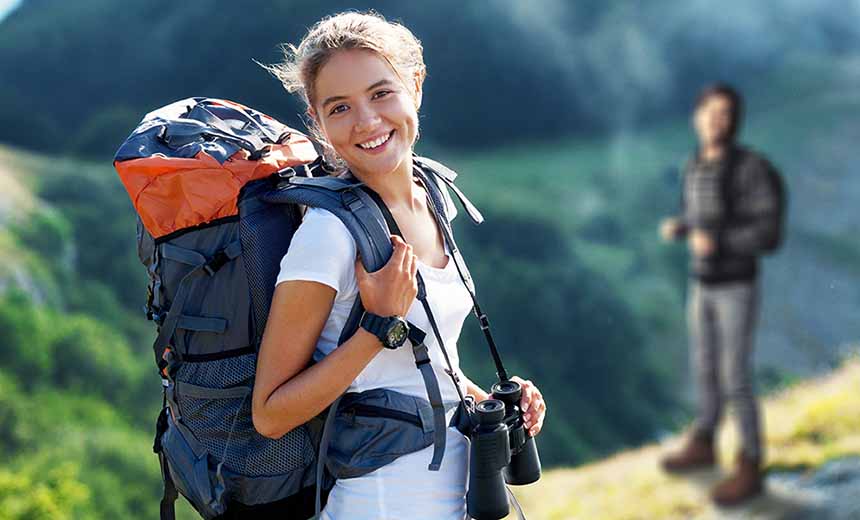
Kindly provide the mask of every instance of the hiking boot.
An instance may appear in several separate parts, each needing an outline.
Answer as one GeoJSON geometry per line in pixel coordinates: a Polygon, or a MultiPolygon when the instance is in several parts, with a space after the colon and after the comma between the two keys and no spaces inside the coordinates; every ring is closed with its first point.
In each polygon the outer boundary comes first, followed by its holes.
{"type": "Polygon", "coordinates": [[[677,473],[702,469],[711,468],[715,465],[716,461],[713,440],[713,435],[698,433],[694,433],[689,436],[685,445],[678,451],[664,457],[661,461],[661,466],[666,472],[673,473],[677,473]]]}
{"type": "Polygon", "coordinates": [[[759,495],[763,490],[763,476],[760,466],[760,460],[740,453],[737,458],[737,465],[736,472],[719,483],[711,492],[711,499],[719,506],[726,507],[735,505],[759,495]]]}

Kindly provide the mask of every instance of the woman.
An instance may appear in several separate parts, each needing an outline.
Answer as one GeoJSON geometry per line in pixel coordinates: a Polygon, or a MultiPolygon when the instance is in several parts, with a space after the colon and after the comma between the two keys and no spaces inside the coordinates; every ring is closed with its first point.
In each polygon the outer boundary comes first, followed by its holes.
{"type": "MultiPolygon", "coordinates": [[[[341,394],[383,388],[426,399],[428,395],[409,348],[385,349],[377,336],[361,327],[339,347],[336,342],[357,296],[368,313],[383,317],[400,316],[424,330],[431,329],[422,305],[414,305],[417,292],[416,272],[420,271],[426,285],[428,299],[454,369],[460,373],[456,346],[464,319],[471,310],[471,300],[447,251],[422,185],[413,178],[412,149],[418,135],[418,117],[425,71],[420,42],[404,27],[375,14],[345,13],[325,19],[314,26],[298,47],[289,47],[285,63],[270,68],[291,92],[299,92],[307,104],[312,129],[326,148],[326,154],[382,198],[405,238],[392,237],[394,255],[381,270],[368,274],[356,259],[356,245],[341,220],[323,210],[309,209],[283,260],[260,353],[253,397],[254,426],[265,436],[278,437],[319,414],[341,394]],[[312,355],[318,362],[308,368],[312,355]]],[[[433,447],[409,453],[366,475],[337,481],[324,511],[323,518],[401,518],[464,519],[468,456],[467,441],[456,429],[448,428],[446,453],[439,471],[427,471],[433,447]]],[[[533,436],[540,432],[546,408],[540,393],[530,382],[519,380],[524,386],[523,405],[526,426],[533,436]]],[[[431,362],[446,403],[458,402],[457,390],[445,371],[440,346],[428,335],[431,362]]],[[[460,372],[461,390],[480,401],[488,395],[460,372]]]]}

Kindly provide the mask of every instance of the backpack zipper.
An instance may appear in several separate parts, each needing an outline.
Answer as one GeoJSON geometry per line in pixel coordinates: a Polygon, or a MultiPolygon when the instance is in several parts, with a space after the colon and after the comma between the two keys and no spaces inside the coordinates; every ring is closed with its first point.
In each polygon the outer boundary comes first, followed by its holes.
{"type": "Polygon", "coordinates": [[[355,416],[388,418],[410,423],[420,428],[423,428],[420,416],[379,406],[363,404],[357,403],[349,407],[355,416]]]}

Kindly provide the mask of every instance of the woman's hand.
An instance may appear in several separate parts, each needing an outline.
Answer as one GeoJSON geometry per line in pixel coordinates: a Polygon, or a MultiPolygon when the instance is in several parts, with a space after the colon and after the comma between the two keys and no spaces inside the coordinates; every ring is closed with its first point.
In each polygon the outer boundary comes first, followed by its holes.
{"type": "Polygon", "coordinates": [[[384,267],[376,272],[368,273],[360,261],[356,262],[355,271],[362,304],[367,312],[385,317],[397,315],[402,317],[407,314],[417,294],[417,260],[411,245],[406,244],[400,237],[392,235],[393,254],[384,267]]]}
{"type": "Polygon", "coordinates": [[[526,428],[531,436],[534,437],[541,431],[546,413],[546,404],[540,391],[531,381],[524,380],[516,375],[510,379],[519,383],[522,387],[522,396],[520,406],[523,412],[523,418],[526,428]]]}

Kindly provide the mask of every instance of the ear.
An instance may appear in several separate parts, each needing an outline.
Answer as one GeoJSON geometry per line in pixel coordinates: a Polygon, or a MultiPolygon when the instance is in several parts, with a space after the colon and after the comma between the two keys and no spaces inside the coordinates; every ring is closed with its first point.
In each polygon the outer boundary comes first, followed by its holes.
{"type": "Polygon", "coordinates": [[[318,126],[319,126],[319,119],[318,121],[316,110],[311,106],[309,106],[306,110],[306,116],[310,119],[318,126]]]}
{"type": "Polygon", "coordinates": [[[416,70],[413,75],[414,101],[415,99],[416,110],[420,109],[421,104],[422,100],[423,88],[423,83],[426,76],[426,67],[422,67],[416,70]]]}

